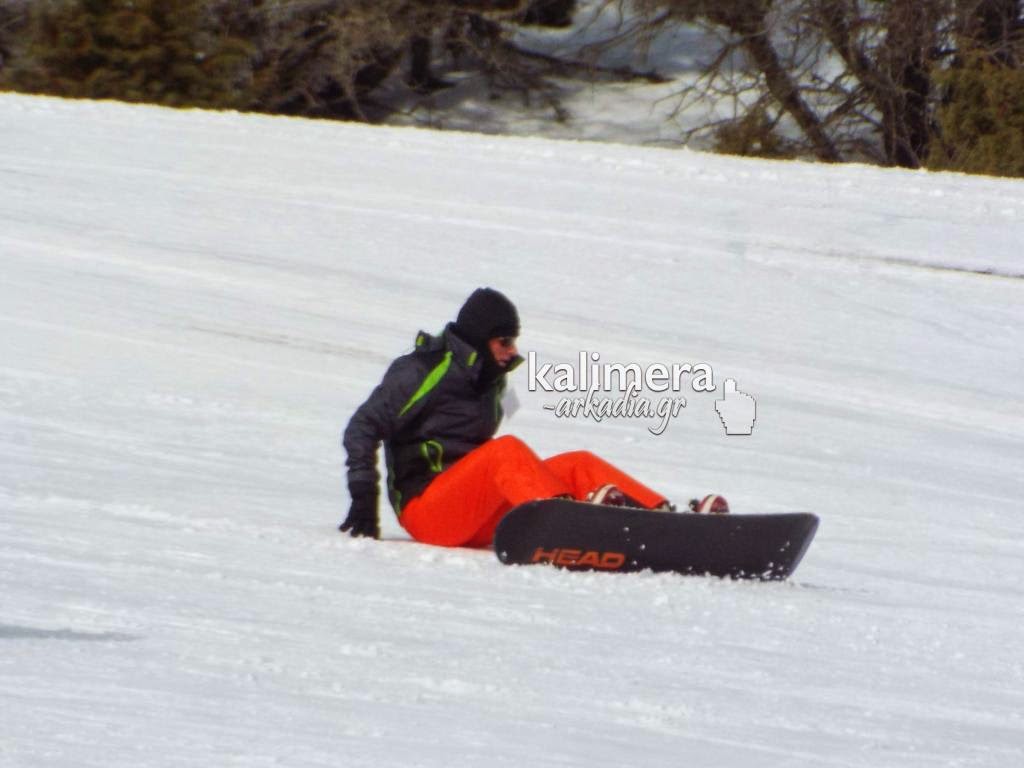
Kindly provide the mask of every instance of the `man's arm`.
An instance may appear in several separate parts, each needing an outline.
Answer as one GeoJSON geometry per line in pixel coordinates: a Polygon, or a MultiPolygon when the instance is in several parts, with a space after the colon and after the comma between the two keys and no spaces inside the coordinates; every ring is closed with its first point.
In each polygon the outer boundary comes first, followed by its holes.
{"type": "Polygon", "coordinates": [[[352,503],[348,516],[340,529],[355,536],[379,536],[378,500],[379,496],[379,474],[376,467],[377,450],[381,441],[388,440],[412,414],[407,406],[422,384],[424,374],[413,358],[403,357],[393,362],[381,382],[352,416],[344,432],[343,445],[347,455],[347,480],[352,503]]]}

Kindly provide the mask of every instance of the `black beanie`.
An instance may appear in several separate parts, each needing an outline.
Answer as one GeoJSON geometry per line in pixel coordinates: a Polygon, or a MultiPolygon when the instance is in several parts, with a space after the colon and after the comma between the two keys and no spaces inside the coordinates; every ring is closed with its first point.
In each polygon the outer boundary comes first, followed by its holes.
{"type": "Polygon", "coordinates": [[[491,338],[509,336],[514,337],[519,335],[520,331],[519,317],[515,307],[510,300],[501,293],[491,288],[478,288],[469,297],[459,311],[456,321],[456,330],[464,339],[475,347],[482,347],[491,338]]]}

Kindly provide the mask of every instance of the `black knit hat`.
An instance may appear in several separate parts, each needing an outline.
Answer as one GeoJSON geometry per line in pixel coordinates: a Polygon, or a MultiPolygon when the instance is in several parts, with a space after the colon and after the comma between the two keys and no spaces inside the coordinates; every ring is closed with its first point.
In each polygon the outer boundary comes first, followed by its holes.
{"type": "Polygon", "coordinates": [[[520,325],[517,310],[510,300],[500,292],[490,288],[478,288],[469,297],[459,311],[456,321],[456,329],[459,335],[474,346],[480,347],[492,338],[508,336],[514,337],[520,334],[520,325]]]}

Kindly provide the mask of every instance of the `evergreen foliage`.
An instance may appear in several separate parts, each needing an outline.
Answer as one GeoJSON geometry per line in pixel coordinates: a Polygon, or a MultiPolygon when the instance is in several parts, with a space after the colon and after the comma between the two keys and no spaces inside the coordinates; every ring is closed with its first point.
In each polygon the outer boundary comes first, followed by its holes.
{"type": "Polygon", "coordinates": [[[78,0],[74,2],[45,0],[28,6],[24,33],[0,76],[0,87],[75,98],[106,98],[180,106],[244,108],[251,104],[252,94],[249,60],[254,46],[249,40],[213,29],[209,4],[198,0],[180,0],[170,3],[159,0],[78,0]]]}
{"type": "Polygon", "coordinates": [[[931,153],[929,167],[993,175],[1024,176],[1024,69],[1006,66],[985,57],[975,57],[970,62],[940,74],[938,79],[946,86],[947,94],[937,112],[941,138],[931,153]]]}

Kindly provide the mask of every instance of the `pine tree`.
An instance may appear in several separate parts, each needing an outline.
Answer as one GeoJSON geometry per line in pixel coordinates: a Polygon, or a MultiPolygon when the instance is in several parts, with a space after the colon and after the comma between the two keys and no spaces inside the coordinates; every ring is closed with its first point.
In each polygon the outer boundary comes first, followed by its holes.
{"type": "Polygon", "coordinates": [[[200,0],[179,0],[173,4],[156,0],[80,0],[76,2],[51,2],[36,2],[29,10],[25,45],[13,55],[5,80],[17,90],[80,98],[106,98],[171,105],[222,108],[247,108],[252,102],[250,57],[253,45],[241,38],[211,34],[209,8],[200,0]]]}
{"type": "Polygon", "coordinates": [[[941,135],[939,145],[934,147],[930,158],[930,168],[1006,176],[1024,176],[1024,68],[1005,66],[986,57],[978,57],[941,75],[941,81],[947,87],[948,97],[938,109],[938,119],[941,135]]]}

